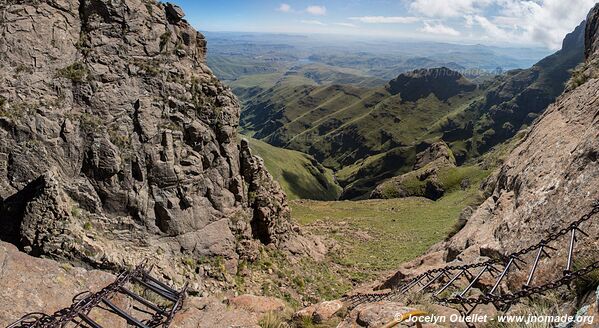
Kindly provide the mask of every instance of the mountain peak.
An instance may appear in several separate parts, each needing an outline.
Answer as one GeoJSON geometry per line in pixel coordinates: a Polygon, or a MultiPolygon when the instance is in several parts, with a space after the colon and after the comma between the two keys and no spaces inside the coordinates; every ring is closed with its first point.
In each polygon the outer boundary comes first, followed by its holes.
{"type": "Polygon", "coordinates": [[[477,86],[467,79],[460,73],[445,67],[438,67],[440,68],[419,69],[409,72],[400,74],[396,79],[390,81],[386,88],[392,95],[401,94],[402,100],[413,101],[427,96],[432,93],[439,99],[445,101],[450,98],[464,92],[473,91],[477,86]]]}
{"type": "Polygon", "coordinates": [[[592,56],[598,51],[599,45],[599,4],[596,4],[591,10],[588,15],[586,20],[585,43],[585,58],[588,59],[592,56]]]}

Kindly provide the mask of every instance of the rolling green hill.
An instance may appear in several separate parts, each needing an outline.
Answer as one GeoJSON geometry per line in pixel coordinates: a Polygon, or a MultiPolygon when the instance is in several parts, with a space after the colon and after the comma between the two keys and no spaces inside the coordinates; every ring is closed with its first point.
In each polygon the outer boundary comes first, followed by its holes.
{"type": "Polygon", "coordinates": [[[326,166],[336,169],[355,163],[359,159],[404,145],[412,144],[427,132],[427,127],[449,114],[459,107],[469,104],[480,96],[477,87],[456,73],[446,69],[425,70],[432,75],[439,75],[434,79],[429,79],[428,75],[416,76],[409,75],[410,81],[423,80],[431,92],[417,99],[410,99],[409,93],[391,86],[374,88],[335,84],[322,86],[306,85],[290,86],[286,84],[277,85],[247,102],[243,112],[241,125],[247,130],[256,132],[254,137],[265,141],[276,146],[294,149],[311,154],[326,166]],[[436,90],[447,90],[447,94],[440,94],[436,90]]]}
{"type": "MultiPolygon", "coordinates": [[[[276,69],[274,67],[269,71],[263,73],[249,74],[244,75],[228,83],[234,92],[244,103],[263,93],[265,97],[272,94],[271,89],[275,88],[279,89],[290,88],[301,86],[315,86],[337,84],[352,85],[362,87],[374,87],[383,86],[386,82],[383,80],[371,77],[356,69],[337,67],[315,63],[307,63],[300,65],[283,65],[276,69]]],[[[223,66],[228,69],[228,64],[223,66]]]]}
{"type": "Polygon", "coordinates": [[[268,170],[281,185],[290,199],[334,200],[336,200],[340,194],[342,189],[336,182],[331,170],[326,168],[316,161],[312,156],[296,151],[278,148],[256,139],[250,137],[246,137],[253,152],[263,158],[266,166],[268,170]]]}
{"type": "Polygon", "coordinates": [[[382,172],[393,170],[391,175],[381,176],[376,172],[357,172],[360,178],[374,178],[377,182],[396,173],[409,170],[417,150],[411,145],[421,142],[428,132],[429,127],[457,110],[464,108],[482,97],[480,89],[457,73],[444,68],[421,71],[419,76],[406,74],[409,81],[417,84],[406,83],[406,90],[393,83],[385,87],[371,88],[349,85],[298,85],[278,84],[245,103],[241,124],[246,131],[252,131],[254,138],[261,139],[275,146],[298,150],[312,155],[324,165],[340,172],[340,181],[356,178],[343,176],[344,168],[353,166],[361,160],[396,149],[407,149],[401,152],[401,157],[385,164],[389,169],[377,168],[382,172]],[[414,100],[410,98],[411,86],[427,85],[429,92],[423,90],[427,95],[414,100]]]}
{"type": "Polygon", "coordinates": [[[520,130],[530,125],[563,90],[573,68],[583,60],[583,24],[565,38],[562,50],[545,58],[530,68],[511,71],[477,85],[459,74],[446,68],[422,69],[400,75],[383,87],[369,87],[356,84],[326,84],[276,83],[246,100],[240,125],[257,138],[276,146],[296,150],[313,155],[319,162],[335,171],[339,182],[344,188],[342,199],[365,198],[374,187],[385,180],[411,171],[416,155],[438,139],[448,144],[459,165],[475,162],[479,157],[513,137],[520,130]]]}

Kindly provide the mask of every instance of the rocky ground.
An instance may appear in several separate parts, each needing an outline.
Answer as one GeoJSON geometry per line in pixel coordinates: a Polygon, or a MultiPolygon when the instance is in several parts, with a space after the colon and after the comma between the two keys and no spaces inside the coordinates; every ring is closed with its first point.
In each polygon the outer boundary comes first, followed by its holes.
{"type": "MultiPolygon", "coordinates": [[[[11,244],[0,242],[0,279],[4,288],[0,289],[0,302],[3,313],[0,317],[0,326],[6,326],[27,313],[34,312],[51,313],[71,305],[71,299],[79,293],[87,291],[96,292],[114,281],[115,275],[99,270],[87,270],[51,260],[32,257],[20,251],[11,244]]],[[[267,313],[287,311],[287,305],[277,298],[242,295],[230,298],[213,296],[204,298],[190,297],[186,300],[184,307],[176,317],[171,327],[207,327],[259,327],[259,322],[267,313]]],[[[90,315],[105,327],[128,327],[119,317],[108,313],[99,311],[90,315]]],[[[113,300],[122,308],[131,311],[133,305],[130,300],[121,296],[113,300]]]]}

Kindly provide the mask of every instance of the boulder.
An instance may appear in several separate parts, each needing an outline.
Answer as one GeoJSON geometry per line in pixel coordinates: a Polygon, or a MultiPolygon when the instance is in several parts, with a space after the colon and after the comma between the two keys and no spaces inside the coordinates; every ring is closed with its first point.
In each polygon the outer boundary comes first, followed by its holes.
{"type": "Polygon", "coordinates": [[[368,303],[362,304],[353,309],[350,313],[338,326],[338,328],[351,328],[362,327],[367,328],[382,327],[393,322],[404,314],[418,310],[396,302],[385,302],[368,303]]]}
{"type": "Polygon", "coordinates": [[[185,15],[185,14],[182,9],[178,6],[171,3],[166,3],[165,7],[167,18],[172,24],[177,23],[181,20],[182,20],[185,15]]]}
{"type": "Polygon", "coordinates": [[[313,322],[318,324],[326,321],[330,319],[344,307],[344,303],[339,300],[334,300],[332,301],[327,301],[320,303],[316,305],[313,312],[312,317],[313,322]]]}
{"type": "Polygon", "coordinates": [[[250,312],[256,313],[281,312],[285,310],[286,306],[285,302],[277,298],[273,297],[257,296],[246,294],[229,299],[228,304],[232,306],[246,310],[250,312]]]}

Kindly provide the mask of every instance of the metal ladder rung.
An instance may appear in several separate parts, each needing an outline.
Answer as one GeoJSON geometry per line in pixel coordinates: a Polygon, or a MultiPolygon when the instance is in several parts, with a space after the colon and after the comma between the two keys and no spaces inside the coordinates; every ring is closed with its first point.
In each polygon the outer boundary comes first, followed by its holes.
{"type": "Polygon", "coordinates": [[[171,293],[155,285],[137,278],[134,278],[135,281],[145,287],[151,290],[161,296],[171,301],[171,302],[175,302],[179,299],[177,297],[171,293]]]}
{"type": "Polygon", "coordinates": [[[103,328],[103,327],[90,318],[85,314],[81,313],[78,314],[78,316],[88,325],[92,327],[90,328],[103,328]]]}
{"type": "Polygon", "coordinates": [[[163,309],[139,295],[128,289],[124,287],[121,287],[121,291],[122,291],[126,294],[145,306],[159,313],[163,314],[167,313],[163,309]]]}
{"type": "Polygon", "coordinates": [[[146,273],[144,275],[144,278],[149,280],[161,287],[165,290],[175,295],[179,294],[180,293],[169,286],[165,284],[157,279],[146,273]]]}
{"type": "Polygon", "coordinates": [[[130,324],[132,324],[140,328],[150,328],[138,320],[132,317],[127,313],[114,304],[108,300],[104,298],[102,298],[102,302],[112,309],[115,313],[125,319],[130,324]]]}

